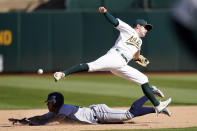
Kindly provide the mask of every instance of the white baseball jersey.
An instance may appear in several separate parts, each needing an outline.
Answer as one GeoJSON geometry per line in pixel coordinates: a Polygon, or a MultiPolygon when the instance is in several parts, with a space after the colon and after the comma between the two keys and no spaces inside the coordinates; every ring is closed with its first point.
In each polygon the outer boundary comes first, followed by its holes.
{"type": "MultiPolygon", "coordinates": [[[[98,124],[98,122],[103,122],[101,123],[108,122],[119,122],[131,119],[133,116],[128,110],[124,110],[112,109],[107,106],[108,105],[103,104],[91,105],[90,108],[84,107],[80,107],[72,105],[66,104],[64,104],[60,109],[58,114],[63,114],[67,117],[71,119],[83,122],[94,124],[98,124]]],[[[55,116],[55,113],[51,112],[48,112],[48,113],[44,115],[49,118],[50,117],[55,116]]]]}
{"type": "Polygon", "coordinates": [[[124,22],[119,19],[118,18],[119,24],[116,28],[117,29],[120,31],[120,34],[118,38],[115,43],[115,45],[111,48],[114,49],[119,49],[119,50],[127,59],[129,61],[133,58],[134,54],[139,50],[140,50],[142,44],[142,40],[141,39],[135,30],[130,26],[124,22]]]}
{"type": "Polygon", "coordinates": [[[141,49],[142,41],[141,39],[135,30],[130,26],[124,22],[119,19],[118,18],[119,24],[116,28],[117,29],[120,31],[120,34],[114,45],[107,53],[96,60],[92,62],[88,63],[87,63],[89,67],[89,72],[100,71],[110,71],[114,74],[118,76],[122,77],[128,80],[136,82],[139,86],[148,82],[148,78],[142,73],[136,69],[126,64],[132,59],[137,51],[141,49]]]}

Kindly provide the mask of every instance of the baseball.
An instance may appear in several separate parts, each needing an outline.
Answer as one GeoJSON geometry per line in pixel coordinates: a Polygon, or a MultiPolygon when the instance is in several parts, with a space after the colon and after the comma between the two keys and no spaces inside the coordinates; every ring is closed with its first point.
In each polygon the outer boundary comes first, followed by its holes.
{"type": "Polygon", "coordinates": [[[37,73],[39,74],[43,74],[43,69],[38,69],[37,73]]]}

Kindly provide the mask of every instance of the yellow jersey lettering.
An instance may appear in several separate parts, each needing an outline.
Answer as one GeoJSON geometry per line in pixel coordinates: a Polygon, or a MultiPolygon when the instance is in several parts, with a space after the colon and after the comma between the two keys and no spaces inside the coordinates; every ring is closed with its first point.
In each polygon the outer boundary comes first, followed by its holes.
{"type": "Polygon", "coordinates": [[[0,31],[0,45],[3,45],[3,33],[4,32],[0,31]]]}
{"type": "Polygon", "coordinates": [[[4,30],[0,31],[0,45],[4,45],[7,46],[11,45],[13,39],[12,36],[12,32],[9,30],[4,30]]]}
{"type": "Polygon", "coordinates": [[[127,41],[126,39],[126,44],[129,45],[133,45],[139,49],[140,49],[140,47],[141,41],[139,39],[137,42],[137,37],[131,36],[127,41]]]}

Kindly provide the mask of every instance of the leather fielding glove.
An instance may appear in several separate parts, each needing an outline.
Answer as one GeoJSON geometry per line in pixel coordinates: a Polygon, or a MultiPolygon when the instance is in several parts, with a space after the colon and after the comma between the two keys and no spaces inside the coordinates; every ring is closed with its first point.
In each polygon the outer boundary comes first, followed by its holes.
{"type": "Polygon", "coordinates": [[[144,67],[148,67],[146,66],[150,63],[148,59],[141,55],[140,54],[139,59],[135,59],[134,62],[144,67]]]}

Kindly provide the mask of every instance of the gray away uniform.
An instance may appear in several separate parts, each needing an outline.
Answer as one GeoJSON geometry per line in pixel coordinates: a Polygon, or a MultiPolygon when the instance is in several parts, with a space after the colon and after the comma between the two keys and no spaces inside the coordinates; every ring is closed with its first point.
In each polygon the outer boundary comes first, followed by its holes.
{"type": "MultiPolygon", "coordinates": [[[[132,119],[135,116],[128,111],[129,110],[125,110],[113,109],[104,104],[102,104],[90,105],[89,108],[85,107],[80,107],[72,105],[67,104],[63,104],[60,109],[58,114],[63,114],[67,116],[69,118],[75,120],[92,124],[104,123],[111,122],[121,122],[132,119]]],[[[54,115],[54,113],[52,112],[47,112],[49,113],[45,114],[46,117],[50,117],[54,115]]]]}

